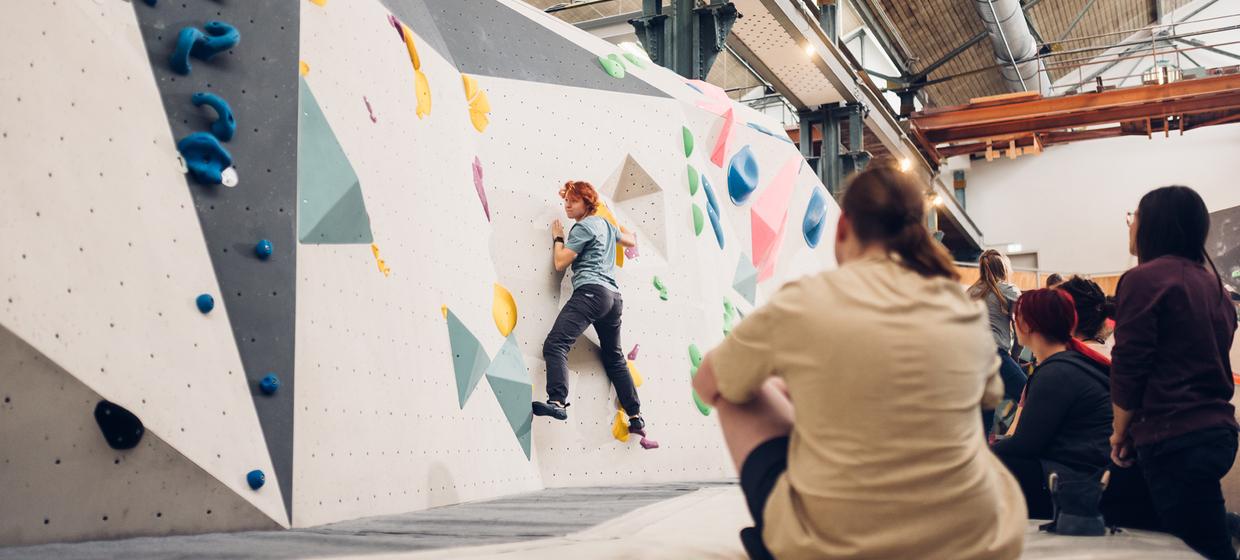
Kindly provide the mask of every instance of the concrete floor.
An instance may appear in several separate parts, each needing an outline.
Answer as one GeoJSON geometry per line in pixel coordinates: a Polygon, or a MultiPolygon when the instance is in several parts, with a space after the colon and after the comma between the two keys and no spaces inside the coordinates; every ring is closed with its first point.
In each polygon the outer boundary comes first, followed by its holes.
{"type": "MultiPolygon", "coordinates": [[[[478,558],[527,559],[559,558],[584,559],[693,559],[745,560],[736,532],[751,523],[738,488],[734,483],[683,483],[616,487],[552,489],[489,501],[450,506],[406,514],[361,519],[306,529],[101,541],[0,549],[0,560],[12,558],[209,558],[285,559],[290,558],[364,558],[368,560],[420,560],[478,558]]],[[[1098,538],[1061,537],[1037,532],[1038,521],[1030,521],[1024,558],[1055,560],[1147,560],[1198,558],[1175,537],[1131,530],[1098,538]]]]}

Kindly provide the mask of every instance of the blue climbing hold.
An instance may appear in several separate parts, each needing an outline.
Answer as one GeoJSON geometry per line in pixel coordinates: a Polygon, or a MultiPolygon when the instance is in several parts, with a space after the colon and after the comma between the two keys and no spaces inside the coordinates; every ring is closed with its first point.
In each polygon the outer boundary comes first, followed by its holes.
{"type": "Polygon", "coordinates": [[[260,388],[263,393],[267,395],[272,395],[277,392],[280,386],[280,382],[277,376],[273,373],[268,373],[260,382],[260,388]]]}
{"type": "Polygon", "coordinates": [[[232,166],[233,161],[231,155],[220,143],[214,135],[204,132],[195,132],[183,138],[177,143],[177,147],[181,154],[191,175],[200,183],[213,185],[221,183],[223,179],[222,174],[224,170],[232,166]]]}
{"type": "Polygon", "coordinates": [[[809,201],[802,227],[804,239],[810,248],[816,248],[822,237],[825,223],[827,210],[826,199],[821,189],[815,188],[809,201]]]}
{"type": "Polygon", "coordinates": [[[255,253],[258,258],[262,260],[266,260],[273,254],[273,245],[269,240],[263,239],[255,245],[255,253]]]}
{"type": "Polygon", "coordinates": [[[257,490],[265,484],[265,474],[260,470],[256,469],[249,472],[246,477],[249,485],[252,489],[257,490]]]}
{"type": "Polygon", "coordinates": [[[150,6],[155,6],[157,2],[157,0],[145,0],[145,3],[150,6]]]}
{"type": "Polygon", "coordinates": [[[218,21],[210,21],[204,27],[205,32],[192,27],[185,27],[179,33],[175,49],[170,61],[171,68],[176,72],[183,75],[187,75],[191,72],[190,56],[206,61],[220,52],[230,49],[239,43],[240,35],[236,28],[226,23],[218,21]]]}
{"type": "Polygon", "coordinates": [[[201,313],[207,314],[214,308],[214,298],[209,294],[200,294],[196,300],[196,304],[201,313]]]}
{"type": "Polygon", "coordinates": [[[733,156],[729,164],[728,187],[730,198],[737,205],[742,205],[757,187],[759,174],[758,162],[750,147],[746,145],[733,156]]]}
{"type": "Polygon", "coordinates": [[[224,99],[213,93],[207,92],[194,93],[191,100],[194,106],[201,106],[205,104],[213,108],[217,114],[218,118],[211,126],[211,132],[220,140],[225,142],[232,139],[236,131],[236,124],[234,115],[229,105],[224,99]]]}
{"type": "Polygon", "coordinates": [[[720,215],[720,209],[713,188],[710,184],[706,176],[702,174],[701,179],[702,186],[707,198],[707,214],[709,218],[720,249],[724,249],[724,238],[722,230],[720,215]]]}

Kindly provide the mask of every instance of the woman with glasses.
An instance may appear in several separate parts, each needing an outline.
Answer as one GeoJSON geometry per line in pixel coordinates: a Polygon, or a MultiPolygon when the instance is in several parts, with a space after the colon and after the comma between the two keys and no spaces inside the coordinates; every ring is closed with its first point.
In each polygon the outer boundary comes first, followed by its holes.
{"type": "Polygon", "coordinates": [[[1237,450],[1237,424],[1230,401],[1234,388],[1229,352],[1236,326],[1236,312],[1204,247],[1209,227],[1209,214],[1201,197],[1189,187],[1171,186],[1150,191],[1141,200],[1135,214],[1129,214],[1130,251],[1140,263],[1121,278],[1117,290],[1116,329],[1110,385],[1113,405],[1112,461],[1124,467],[1139,461],[1154,505],[1165,527],[1206,558],[1235,560],[1236,556],[1228,531],[1220,480],[1231,469],[1237,450]]]}

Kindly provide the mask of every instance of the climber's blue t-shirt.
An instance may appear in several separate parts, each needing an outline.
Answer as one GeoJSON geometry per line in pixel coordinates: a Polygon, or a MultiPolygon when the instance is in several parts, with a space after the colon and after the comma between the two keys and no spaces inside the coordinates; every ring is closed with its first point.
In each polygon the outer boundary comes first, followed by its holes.
{"type": "Polygon", "coordinates": [[[596,284],[618,292],[618,286],[615,280],[616,245],[618,240],[619,232],[612,224],[605,219],[596,215],[592,215],[581,220],[572,227],[564,246],[578,254],[572,264],[573,275],[572,282],[574,290],[586,284],[596,284]]]}

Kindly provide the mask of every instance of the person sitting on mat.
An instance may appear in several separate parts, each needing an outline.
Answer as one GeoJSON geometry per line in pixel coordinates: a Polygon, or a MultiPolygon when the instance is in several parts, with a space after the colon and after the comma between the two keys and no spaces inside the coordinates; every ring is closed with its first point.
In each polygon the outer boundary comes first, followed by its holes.
{"type": "Polygon", "coordinates": [[[576,221],[566,240],[561,222],[557,219],[551,224],[553,264],[557,271],[564,271],[571,263],[573,294],[560,312],[544,343],[543,354],[546,364],[548,398],[546,402],[532,402],[533,414],[561,420],[567,420],[568,377],[567,354],[577,338],[592,324],[599,338],[602,363],[623,408],[629,417],[629,432],[642,434],[645,424],[640,412],[640,402],[621,342],[621,321],[623,302],[615,277],[616,245],[636,247],[636,233],[617,228],[604,218],[596,214],[599,205],[598,194],[590,183],[581,181],[568,181],[559,191],[567,217],[576,221]]]}
{"type": "Polygon", "coordinates": [[[1003,396],[998,357],[986,310],[965,294],[950,256],[925,227],[927,185],[893,165],[876,163],[853,177],[843,195],[834,251],[840,268],[789,282],[735,328],[703,361],[692,385],[704,402],[714,406],[755,525],[740,532],[750,557],[882,559],[903,558],[1012,559],[1020,556],[1027,525],[1026,507],[1018,484],[986,446],[978,416],[981,407],[994,407],[1003,396]]]}

